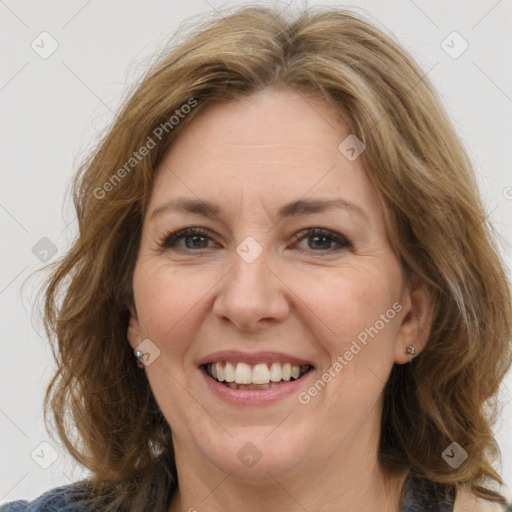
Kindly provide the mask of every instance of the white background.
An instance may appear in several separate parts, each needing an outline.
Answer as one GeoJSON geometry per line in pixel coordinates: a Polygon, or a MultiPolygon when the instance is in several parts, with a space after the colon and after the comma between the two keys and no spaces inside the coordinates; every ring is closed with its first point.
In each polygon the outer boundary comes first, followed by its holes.
{"type": "MultiPolygon", "coordinates": [[[[244,2],[219,2],[212,0],[125,1],[117,0],[30,1],[0,0],[0,35],[2,47],[0,77],[1,180],[0,199],[1,250],[0,277],[1,340],[2,358],[0,404],[0,502],[34,497],[48,489],[80,478],[84,474],[73,464],[61,446],[49,438],[42,419],[42,398],[55,364],[36,317],[31,314],[35,283],[20,287],[32,271],[42,265],[31,249],[46,236],[62,255],[76,229],[68,196],[68,184],[82,153],[92,146],[112,118],[127,87],[139,77],[151,57],[169,40],[180,23],[186,18],[244,2]],[[56,51],[46,59],[41,58],[30,45],[45,30],[59,43],[56,51]],[[52,453],[58,459],[46,469],[39,466],[52,463],[52,453]]],[[[438,89],[444,103],[475,164],[488,212],[503,238],[502,249],[507,264],[510,268],[512,232],[512,139],[512,76],[510,64],[512,33],[512,2],[508,0],[451,1],[439,0],[367,1],[347,3],[340,0],[321,4],[353,7],[392,34],[411,52],[438,89]],[[440,45],[453,30],[459,32],[470,46],[457,60],[449,56],[440,45]]],[[[496,432],[502,450],[504,479],[510,488],[502,490],[512,501],[512,396],[508,391],[512,382],[509,375],[501,397],[502,410],[496,432]]],[[[279,6],[290,11],[304,5],[318,5],[315,0],[296,0],[279,6]]]]}

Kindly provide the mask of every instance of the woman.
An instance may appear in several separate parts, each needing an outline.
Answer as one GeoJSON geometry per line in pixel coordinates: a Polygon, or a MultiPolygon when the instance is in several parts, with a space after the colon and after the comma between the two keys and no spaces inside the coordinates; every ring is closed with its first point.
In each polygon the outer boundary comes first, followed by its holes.
{"type": "Polygon", "coordinates": [[[13,502],[2,510],[293,511],[468,511],[501,510],[506,501],[492,486],[503,482],[493,465],[500,454],[491,429],[496,413],[491,401],[510,365],[511,304],[510,291],[478,193],[471,165],[430,84],[403,49],[367,22],[344,10],[310,11],[291,21],[270,8],[244,8],[199,28],[148,73],[76,180],[75,197],[80,233],[73,247],[55,269],[46,289],[45,317],[49,335],[56,337],[59,368],[46,393],[59,435],[74,458],[91,471],[90,479],[46,492],[32,504],[13,502]]]}

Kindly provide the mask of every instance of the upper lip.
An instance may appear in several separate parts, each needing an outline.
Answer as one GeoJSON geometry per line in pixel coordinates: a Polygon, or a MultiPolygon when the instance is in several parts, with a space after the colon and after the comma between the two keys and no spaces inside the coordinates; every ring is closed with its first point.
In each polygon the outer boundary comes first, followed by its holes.
{"type": "Polygon", "coordinates": [[[313,365],[310,361],[280,352],[270,351],[246,352],[238,350],[224,350],[211,353],[200,358],[197,362],[197,366],[201,366],[205,364],[224,361],[239,362],[244,362],[248,364],[254,364],[270,362],[289,363],[299,365],[313,365]]]}

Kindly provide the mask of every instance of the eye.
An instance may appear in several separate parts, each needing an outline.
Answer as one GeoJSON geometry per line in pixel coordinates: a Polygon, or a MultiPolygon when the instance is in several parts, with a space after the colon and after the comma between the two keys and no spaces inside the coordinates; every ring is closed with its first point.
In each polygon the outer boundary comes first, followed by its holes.
{"type": "Polygon", "coordinates": [[[324,252],[328,251],[331,252],[351,248],[350,242],[340,235],[332,231],[321,228],[308,228],[298,233],[293,237],[298,241],[298,243],[304,240],[308,241],[307,248],[301,250],[312,250],[315,252],[323,251],[324,252]],[[333,248],[333,244],[339,246],[333,248]]]}
{"type": "MultiPolygon", "coordinates": [[[[308,241],[307,248],[299,248],[301,251],[330,252],[351,248],[351,244],[342,236],[332,231],[321,228],[307,228],[294,235],[293,238],[297,241],[296,245],[305,240],[308,241]]],[[[162,249],[191,250],[209,249],[208,242],[212,240],[208,229],[200,227],[192,227],[180,230],[174,233],[167,233],[161,240],[159,245],[162,249]]]]}
{"type": "Polygon", "coordinates": [[[207,229],[198,227],[193,227],[191,228],[187,228],[174,233],[166,234],[161,241],[160,245],[164,249],[176,248],[179,249],[203,249],[207,248],[207,240],[211,238],[207,229]],[[185,242],[183,244],[179,242],[185,242]]]}

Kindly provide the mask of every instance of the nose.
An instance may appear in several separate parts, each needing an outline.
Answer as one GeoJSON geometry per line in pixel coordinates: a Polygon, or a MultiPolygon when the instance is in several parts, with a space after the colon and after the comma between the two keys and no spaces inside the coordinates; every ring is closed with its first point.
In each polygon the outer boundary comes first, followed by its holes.
{"type": "Polygon", "coordinates": [[[220,288],[213,305],[213,311],[216,316],[224,321],[230,321],[241,330],[256,331],[273,323],[283,321],[289,313],[289,305],[287,299],[287,286],[277,275],[275,270],[268,266],[268,259],[264,251],[256,260],[250,263],[244,260],[238,253],[234,253],[232,259],[232,267],[219,284],[220,288]]]}

